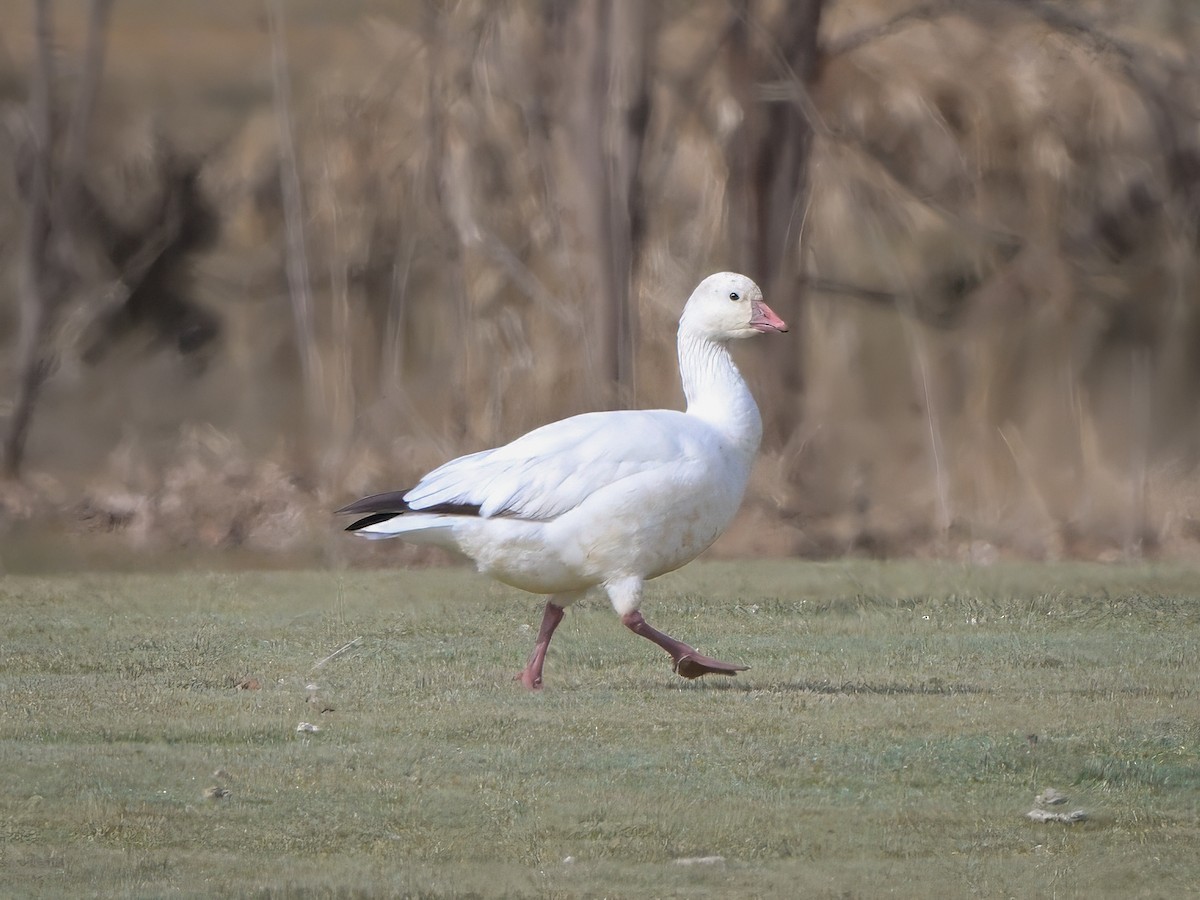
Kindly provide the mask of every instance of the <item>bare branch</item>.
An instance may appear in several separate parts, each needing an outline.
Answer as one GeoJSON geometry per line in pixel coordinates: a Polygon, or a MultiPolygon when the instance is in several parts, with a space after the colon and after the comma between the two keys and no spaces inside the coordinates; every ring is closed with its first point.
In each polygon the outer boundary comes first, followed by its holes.
{"type": "Polygon", "coordinates": [[[178,197],[170,191],[166,197],[162,221],[145,238],[138,248],[121,266],[118,276],[99,293],[99,300],[89,311],[90,318],[97,319],[104,314],[121,308],[145,281],[154,266],[178,239],[183,225],[183,217],[178,197]]]}
{"type": "Polygon", "coordinates": [[[821,135],[836,145],[852,152],[876,168],[878,174],[885,179],[888,186],[903,194],[906,198],[923,206],[944,220],[954,223],[957,233],[992,242],[1005,249],[1007,253],[1014,253],[1025,243],[1021,235],[994,223],[986,222],[952,208],[927,193],[919,192],[899,175],[886,157],[877,152],[866,142],[840,132],[827,132],[821,135]]]}
{"type": "Polygon", "coordinates": [[[964,6],[964,0],[934,0],[911,8],[885,21],[871,25],[845,35],[827,44],[824,49],[825,57],[834,57],[852,52],[867,44],[890,36],[910,26],[962,11],[964,6]]]}
{"type": "Polygon", "coordinates": [[[901,295],[894,292],[860,286],[825,278],[802,275],[800,281],[811,290],[820,293],[843,295],[872,303],[884,305],[894,305],[900,303],[903,299],[901,295]]]}
{"type": "Polygon", "coordinates": [[[474,236],[474,245],[481,249],[508,274],[509,279],[524,295],[551,315],[558,321],[577,330],[583,326],[582,317],[579,311],[565,305],[547,289],[543,283],[521,258],[496,235],[482,226],[477,226],[474,236]]]}
{"type": "Polygon", "coordinates": [[[1079,39],[1095,51],[1116,56],[1124,63],[1129,64],[1136,61],[1137,54],[1133,47],[1101,29],[1091,20],[1085,16],[1039,0],[982,0],[989,5],[994,5],[998,2],[1001,7],[1013,8],[1027,12],[1052,28],[1079,39]]]}

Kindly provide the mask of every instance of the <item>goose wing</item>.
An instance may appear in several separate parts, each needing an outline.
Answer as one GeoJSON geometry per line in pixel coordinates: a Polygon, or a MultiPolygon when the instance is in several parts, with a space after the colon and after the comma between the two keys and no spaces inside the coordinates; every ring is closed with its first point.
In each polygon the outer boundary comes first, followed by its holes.
{"type": "Polygon", "coordinates": [[[667,482],[679,466],[704,457],[707,444],[716,438],[703,424],[679,411],[656,410],[588,413],[543,426],[502,447],[453,459],[428,474],[401,497],[405,510],[435,512],[474,512],[483,517],[505,516],[540,521],[553,519],[579,506],[594,493],[634,475],[658,471],[667,482]]]}

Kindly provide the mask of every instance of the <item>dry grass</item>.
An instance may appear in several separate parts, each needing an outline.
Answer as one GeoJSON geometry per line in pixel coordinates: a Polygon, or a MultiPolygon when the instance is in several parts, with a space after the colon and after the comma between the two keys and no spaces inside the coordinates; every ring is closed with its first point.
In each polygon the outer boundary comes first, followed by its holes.
{"type": "MultiPolygon", "coordinates": [[[[283,230],[267,36],[261,8],[235,3],[157,5],[131,1],[116,5],[97,172],[135,168],[148,133],[162,133],[204,159],[204,189],[223,217],[221,243],[194,260],[197,301],[221,319],[221,342],[199,362],[135,333],[93,367],[63,368],[49,386],[32,438],[33,478],[0,499],[9,521],[36,510],[102,510],[137,542],[296,547],[325,532],[321,511],[356,493],[403,484],[447,456],[508,439],[534,425],[604,403],[590,328],[596,296],[579,274],[582,255],[564,121],[556,118],[544,31],[533,5],[452,4],[434,27],[420,6],[289,4],[287,35],[314,310],[313,346],[296,348],[283,272],[283,230]],[[190,492],[201,537],[171,518],[180,481],[215,489],[190,492]],[[197,449],[196,434],[226,446],[228,454],[197,449]]],[[[802,392],[784,393],[772,369],[748,350],[746,365],[769,423],[800,419],[794,433],[773,432],[745,519],[723,552],[1030,557],[1195,557],[1199,372],[1190,350],[1200,329],[1192,238],[1146,88],[1125,75],[1120,55],[1023,13],[930,16],[828,57],[811,92],[821,121],[811,160],[812,195],[795,248],[809,283],[800,329],[788,338],[805,363],[802,392]]],[[[738,139],[737,91],[717,46],[727,7],[707,2],[675,7],[656,37],[652,119],[645,149],[647,233],[634,289],[639,320],[634,401],[639,405],[677,405],[671,330],[684,296],[703,273],[739,264],[729,236],[737,200],[727,192],[730,142],[738,139]]],[[[1090,4],[1100,31],[1135,49],[1148,81],[1182,104],[1197,93],[1194,16],[1182,2],[1135,16],[1126,5],[1090,4]]],[[[893,3],[831,4],[821,36],[834,52],[896,10],[893,3]]],[[[7,2],[12,73],[28,62],[26,5],[7,2]]],[[[63,48],[78,41],[80,6],[59,10],[63,48]]],[[[9,360],[0,353],[0,385],[10,381],[9,360]]]]}

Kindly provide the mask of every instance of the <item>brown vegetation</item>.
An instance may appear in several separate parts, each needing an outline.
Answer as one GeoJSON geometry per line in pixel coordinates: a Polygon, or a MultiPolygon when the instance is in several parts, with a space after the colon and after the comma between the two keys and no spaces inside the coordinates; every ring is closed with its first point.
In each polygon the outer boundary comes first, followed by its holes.
{"type": "MultiPolygon", "coordinates": [[[[361,4],[334,14],[322,3],[148,5],[128,0],[113,7],[98,105],[70,214],[52,212],[73,156],[65,136],[39,155],[32,7],[3,0],[17,31],[0,62],[0,92],[9,103],[4,203],[24,213],[0,223],[0,248],[9,271],[34,272],[38,177],[27,161],[50,167],[50,267],[37,282],[49,297],[38,358],[46,377],[31,416],[22,477],[0,489],[0,521],[61,521],[118,531],[147,546],[197,545],[303,549],[328,532],[327,510],[349,495],[402,485],[445,457],[505,440],[547,420],[615,403],[677,405],[673,324],[690,287],[711,270],[737,267],[758,280],[795,333],[746,363],[769,431],[746,514],[720,547],[725,553],[1084,557],[1195,554],[1200,536],[1200,314],[1196,246],[1200,234],[1199,15],[1183,0],[1153,4],[959,0],[936,2],[463,3],[361,4]]],[[[0,302],[0,391],[0,431],[13,435],[25,362],[15,279],[0,302]]],[[[63,5],[57,20],[61,56],[86,60],[86,9],[63,5]]],[[[82,90],[59,65],[49,103],[65,115],[82,90]]]]}

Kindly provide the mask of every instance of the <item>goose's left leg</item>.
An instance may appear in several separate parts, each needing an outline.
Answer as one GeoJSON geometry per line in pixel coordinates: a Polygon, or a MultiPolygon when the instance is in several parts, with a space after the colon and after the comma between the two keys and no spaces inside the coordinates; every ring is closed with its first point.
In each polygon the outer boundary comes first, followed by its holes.
{"type": "Polygon", "coordinates": [[[654,628],[647,623],[638,609],[643,582],[635,577],[606,583],[605,587],[616,610],[621,616],[622,623],[629,629],[655,643],[666,651],[673,661],[673,671],[685,678],[692,679],[708,674],[733,675],[740,671],[748,670],[748,666],[724,662],[701,654],[690,646],[654,628]]]}
{"type": "Polygon", "coordinates": [[[545,658],[551,638],[564,616],[565,607],[574,602],[581,594],[572,593],[552,596],[546,603],[540,628],[532,651],[524,668],[516,677],[529,690],[540,690],[543,685],[542,675],[545,658]]]}

